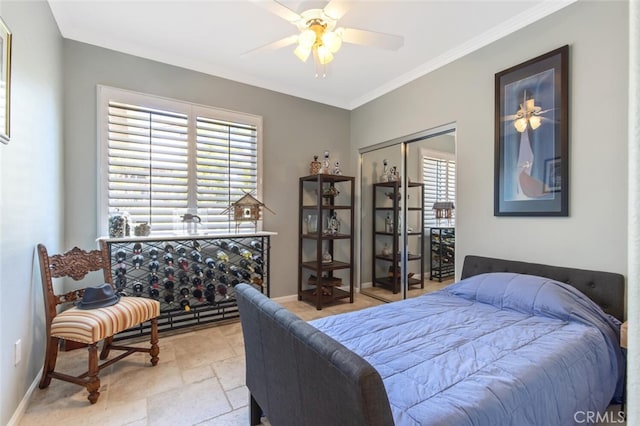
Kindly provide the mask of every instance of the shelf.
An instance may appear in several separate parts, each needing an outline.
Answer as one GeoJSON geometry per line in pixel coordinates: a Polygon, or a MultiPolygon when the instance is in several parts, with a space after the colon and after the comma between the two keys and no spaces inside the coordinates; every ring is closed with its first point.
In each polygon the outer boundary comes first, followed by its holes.
{"type": "Polygon", "coordinates": [[[311,239],[315,240],[319,238],[323,240],[347,239],[351,238],[351,235],[347,234],[326,234],[310,233],[306,233],[308,234],[303,234],[299,237],[306,239],[311,239]]]}
{"type": "MultiPolygon", "coordinates": [[[[349,263],[337,261],[334,261],[330,263],[321,263],[320,270],[325,271],[330,271],[342,269],[346,269],[351,267],[351,264],[349,263]]],[[[301,267],[313,270],[317,270],[317,261],[305,261],[307,262],[302,262],[301,267]]]]}
{"type": "Polygon", "coordinates": [[[299,178],[301,181],[310,182],[316,182],[320,180],[324,182],[345,182],[354,180],[354,177],[345,176],[341,175],[321,174],[311,175],[299,178]]]}
{"type": "MultiPolygon", "coordinates": [[[[337,300],[351,297],[349,292],[336,287],[329,287],[332,294],[323,294],[320,299],[322,304],[328,304],[332,302],[337,300]]],[[[309,301],[316,302],[318,298],[317,294],[313,294],[319,289],[315,288],[311,288],[313,289],[304,290],[299,293],[300,299],[309,301]]]]}
{"type": "MultiPolygon", "coordinates": [[[[393,233],[380,231],[376,231],[375,234],[378,235],[399,236],[402,234],[398,233],[393,233]]],[[[407,235],[410,236],[419,236],[423,234],[420,232],[408,232],[407,235]]]]}
{"type": "MultiPolygon", "coordinates": [[[[394,261],[394,257],[390,255],[376,255],[375,258],[381,260],[390,261],[390,262],[394,261]]],[[[418,260],[422,259],[422,256],[418,255],[411,255],[410,253],[407,260],[410,261],[418,260]]]]}
{"type": "Polygon", "coordinates": [[[353,207],[346,205],[334,205],[324,204],[320,206],[313,204],[315,205],[305,205],[301,206],[301,210],[316,210],[319,208],[325,210],[349,210],[353,207]]]}

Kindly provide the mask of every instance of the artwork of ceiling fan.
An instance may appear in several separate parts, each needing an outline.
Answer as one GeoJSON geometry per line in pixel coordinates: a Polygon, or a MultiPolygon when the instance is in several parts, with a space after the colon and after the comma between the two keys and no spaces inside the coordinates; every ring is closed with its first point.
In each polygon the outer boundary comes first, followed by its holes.
{"type": "Polygon", "coordinates": [[[275,0],[251,0],[256,4],[296,26],[300,33],[289,36],[253,50],[248,53],[278,49],[292,45],[297,44],[294,53],[301,61],[306,62],[309,56],[313,55],[316,66],[316,77],[326,75],[325,66],[333,60],[333,54],[339,50],[343,42],[353,44],[371,46],[387,50],[397,50],[403,46],[404,40],[403,36],[350,28],[337,27],[337,22],[348,10],[347,2],[336,0],[329,1],[323,9],[309,9],[299,14],[275,0]]]}

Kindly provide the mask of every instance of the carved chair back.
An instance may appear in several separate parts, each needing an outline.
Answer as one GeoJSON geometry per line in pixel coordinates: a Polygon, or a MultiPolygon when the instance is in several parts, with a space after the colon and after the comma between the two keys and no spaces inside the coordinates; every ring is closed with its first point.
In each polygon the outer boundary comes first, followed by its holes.
{"type": "Polygon", "coordinates": [[[46,315],[47,335],[49,334],[51,322],[57,314],[57,305],[73,302],[82,298],[84,292],[84,288],[61,294],[55,294],[53,286],[53,278],[71,278],[76,281],[83,279],[87,274],[94,271],[103,270],[104,282],[108,283],[113,286],[110,270],[110,263],[105,243],[101,241],[101,250],[86,251],[76,247],[63,254],[49,255],[46,248],[43,244],[38,244],[37,248],[39,257],[46,315]]]}

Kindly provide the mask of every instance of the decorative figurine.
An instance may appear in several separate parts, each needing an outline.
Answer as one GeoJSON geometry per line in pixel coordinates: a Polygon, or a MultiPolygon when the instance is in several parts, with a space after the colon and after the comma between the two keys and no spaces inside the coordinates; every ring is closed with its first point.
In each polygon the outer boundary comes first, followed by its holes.
{"type": "Polygon", "coordinates": [[[340,226],[340,223],[336,213],[334,211],[334,213],[328,220],[328,224],[327,233],[333,235],[334,235],[338,234],[340,226]]]}
{"type": "Polygon", "coordinates": [[[385,158],[383,161],[383,172],[380,177],[380,182],[388,182],[389,180],[388,162],[387,161],[385,158]]]}
{"type": "Polygon", "coordinates": [[[340,166],[338,161],[336,161],[334,167],[333,171],[333,175],[342,175],[342,170],[341,172],[340,166]]]}
{"type": "Polygon", "coordinates": [[[393,231],[393,222],[389,214],[388,213],[385,219],[385,232],[388,233],[392,233],[393,231]]]}
{"type": "Polygon", "coordinates": [[[390,256],[391,254],[391,249],[388,244],[385,243],[384,247],[382,249],[381,254],[384,256],[390,256]]]}
{"type": "Polygon", "coordinates": [[[392,166],[388,175],[388,181],[390,182],[394,182],[399,180],[399,174],[396,166],[392,166]]]}
{"type": "Polygon", "coordinates": [[[333,262],[332,257],[328,250],[325,249],[322,256],[322,263],[331,263],[333,262]]]}
{"type": "Polygon", "coordinates": [[[330,156],[329,151],[324,151],[324,159],[322,163],[321,172],[323,174],[330,174],[330,159],[329,161],[330,156]]]}
{"type": "Polygon", "coordinates": [[[318,156],[314,154],[313,159],[313,160],[310,164],[310,175],[315,175],[319,174],[322,166],[322,163],[318,161],[318,156]]]}

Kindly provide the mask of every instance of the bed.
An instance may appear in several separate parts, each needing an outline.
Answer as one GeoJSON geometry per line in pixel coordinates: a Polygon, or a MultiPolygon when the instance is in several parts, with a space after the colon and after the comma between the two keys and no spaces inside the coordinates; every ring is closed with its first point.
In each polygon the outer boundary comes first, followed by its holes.
{"type": "Polygon", "coordinates": [[[577,411],[603,411],[620,390],[625,364],[619,346],[619,327],[624,305],[624,278],[618,274],[558,267],[473,256],[466,256],[461,281],[438,292],[407,300],[316,320],[307,324],[250,288],[236,287],[245,341],[247,368],[247,385],[251,394],[252,424],[257,424],[261,410],[274,425],[378,424],[417,425],[575,424],[577,411]]]}

